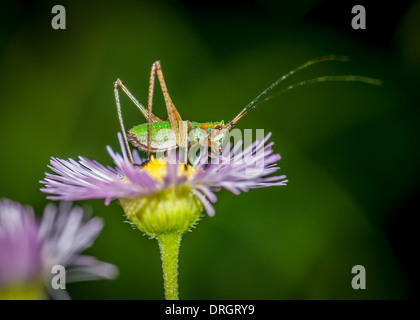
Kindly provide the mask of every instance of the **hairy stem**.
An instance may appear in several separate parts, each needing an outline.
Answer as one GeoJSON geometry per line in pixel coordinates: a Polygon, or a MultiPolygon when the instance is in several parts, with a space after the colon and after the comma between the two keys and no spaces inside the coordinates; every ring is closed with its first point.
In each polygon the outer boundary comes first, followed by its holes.
{"type": "Polygon", "coordinates": [[[173,233],[169,233],[158,235],[157,240],[159,245],[162,263],[164,285],[165,299],[168,300],[179,300],[178,281],[178,260],[180,244],[182,236],[178,231],[173,233]]]}

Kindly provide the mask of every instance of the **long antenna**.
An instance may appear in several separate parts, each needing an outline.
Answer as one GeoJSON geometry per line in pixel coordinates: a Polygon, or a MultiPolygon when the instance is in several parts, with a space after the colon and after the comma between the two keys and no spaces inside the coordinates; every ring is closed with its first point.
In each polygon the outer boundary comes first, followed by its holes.
{"type": "Polygon", "coordinates": [[[254,109],[262,103],[273,98],[274,97],[294,88],[303,86],[309,84],[330,81],[353,81],[362,82],[374,85],[380,85],[382,81],[368,77],[353,75],[331,76],[324,76],[316,78],[295,83],[273,94],[262,100],[259,99],[266,94],[283,80],[284,80],[298,71],[317,63],[322,62],[334,60],[338,61],[343,62],[349,61],[349,58],[344,56],[329,55],[313,59],[303,64],[282,76],[282,77],[273,83],[267,88],[262,92],[243,109],[233,120],[228,123],[228,126],[231,127],[238,121],[246,114],[250,111],[254,109]]]}

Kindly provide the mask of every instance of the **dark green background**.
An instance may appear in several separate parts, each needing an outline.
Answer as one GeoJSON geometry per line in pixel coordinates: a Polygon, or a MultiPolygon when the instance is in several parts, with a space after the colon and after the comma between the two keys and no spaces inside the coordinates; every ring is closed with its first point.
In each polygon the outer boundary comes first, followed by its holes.
{"type": "MultiPolygon", "coordinates": [[[[82,155],[105,164],[112,164],[105,150],[107,144],[118,150],[116,134],[119,129],[112,84],[120,76],[139,100],[146,104],[149,72],[153,61],[160,59],[172,98],[183,118],[196,121],[230,120],[263,89],[283,74],[307,60],[332,53],[351,56],[350,63],[330,62],[318,65],[297,74],[286,84],[325,74],[359,74],[384,80],[381,87],[349,82],[320,84],[294,90],[264,104],[238,123],[238,128],[264,129],[273,133],[274,150],[282,155],[281,172],[289,177],[289,186],[256,190],[236,196],[226,191],[219,192],[215,218],[204,218],[193,233],[185,236],[180,252],[180,298],[185,299],[398,299],[415,297],[417,276],[411,258],[414,253],[416,198],[419,193],[418,144],[419,132],[420,2],[405,1],[390,5],[364,1],[277,1],[264,0],[230,4],[217,1],[198,2],[194,1],[113,1],[89,3],[80,1],[11,1],[2,5],[0,16],[0,196],[33,205],[39,213],[48,201],[39,190],[50,157],[73,158],[82,155]],[[355,291],[350,285],[353,265],[364,265],[367,272],[367,289],[355,291]],[[353,30],[351,8],[357,4],[366,4],[367,30],[353,30]],[[66,7],[67,30],[53,30],[51,9],[56,3],[66,7]]],[[[74,299],[163,299],[161,270],[157,244],[143,236],[126,222],[117,201],[106,208],[101,200],[79,202],[105,220],[105,228],[88,253],[119,266],[120,276],[115,280],[68,285],[70,293],[74,299]]],[[[121,97],[127,126],[143,123],[144,119],[126,97],[121,97]]],[[[159,117],[166,117],[163,99],[156,93],[154,109],[159,117]]]]}

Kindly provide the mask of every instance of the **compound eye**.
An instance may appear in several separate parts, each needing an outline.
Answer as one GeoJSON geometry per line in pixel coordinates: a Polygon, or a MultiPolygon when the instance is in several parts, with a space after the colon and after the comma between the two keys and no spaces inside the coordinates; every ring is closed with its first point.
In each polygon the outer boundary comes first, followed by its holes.
{"type": "Polygon", "coordinates": [[[221,130],[222,128],[222,126],[221,125],[217,125],[212,129],[221,130]]]}

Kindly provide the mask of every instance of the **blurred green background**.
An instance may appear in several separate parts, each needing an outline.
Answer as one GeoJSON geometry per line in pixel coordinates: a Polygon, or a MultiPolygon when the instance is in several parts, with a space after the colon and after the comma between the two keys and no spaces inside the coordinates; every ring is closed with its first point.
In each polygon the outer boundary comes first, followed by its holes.
{"type": "MultiPolygon", "coordinates": [[[[156,60],[160,59],[171,96],[183,118],[196,121],[230,120],[262,90],[286,72],[309,59],[328,54],[350,55],[350,63],[327,62],[300,72],[284,85],[326,74],[357,74],[379,78],[384,82],[380,87],[348,82],[319,84],[296,89],[266,103],[239,122],[237,128],[264,129],[273,133],[274,150],[282,155],[281,172],[289,177],[289,186],[256,190],[236,196],[224,191],[218,194],[215,217],[203,219],[193,233],[184,236],[180,254],[180,299],[394,299],[415,298],[418,279],[413,263],[415,228],[414,219],[419,191],[419,151],[420,1],[403,1],[392,4],[392,10],[383,3],[370,1],[246,1],[229,5],[221,1],[124,1],[90,2],[77,1],[12,1],[3,3],[0,14],[0,196],[33,205],[39,213],[48,201],[39,188],[51,156],[68,159],[82,155],[105,164],[112,164],[105,148],[107,144],[118,150],[117,133],[119,129],[113,93],[113,82],[120,76],[139,101],[146,103],[150,66],[156,60]],[[367,30],[353,30],[351,8],[357,4],[364,4],[367,12],[367,30]],[[352,290],[353,265],[364,265],[367,273],[367,290],[352,290]],[[66,8],[66,30],[53,30],[51,8],[58,3],[66,8]]],[[[121,273],[116,280],[70,284],[68,288],[73,299],[163,299],[162,278],[157,243],[143,236],[127,223],[116,201],[106,208],[101,200],[79,202],[105,221],[105,228],[88,253],[118,266],[121,273]]],[[[124,95],[122,101],[127,128],[145,121],[138,111],[124,95]]],[[[167,118],[161,94],[155,94],[154,112],[160,117],[167,118]]]]}

